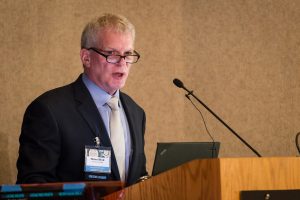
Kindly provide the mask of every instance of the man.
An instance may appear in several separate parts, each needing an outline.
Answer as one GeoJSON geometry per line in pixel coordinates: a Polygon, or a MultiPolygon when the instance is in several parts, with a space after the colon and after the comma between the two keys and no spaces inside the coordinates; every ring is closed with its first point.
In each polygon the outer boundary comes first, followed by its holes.
{"type": "Polygon", "coordinates": [[[90,180],[123,180],[128,186],[134,183],[141,177],[147,175],[144,148],[145,116],[143,109],[136,104],[130,97],[120,91],[125,84],[131,65],[139,60],[140,55],[134,50],[135,31],[134,26],[124,17],[110,14],[106,14],[87,24],[82,34],[80,55],[84,70],[77,80],[69,85],[46,92],[31,103],[25,113],[20,138],[19,157],[17,163],[18,172],[17,183],[35,183],[81,181],[90,180]],[[105,161],[100,161],[103,157],[89,157],[88,150],[98,150],[103,147],[110,157],[105,161]],[[116,119],[112,119],[113,111],[109,100],[115,98],[118,112],[116,119]],[[118,132],[117,140],[113,140],[114,132],[118,132]],[[112,125],[117,118],[118,125],[112,125]],[[98,169],[105,169],[102,175],[98,169]]]}

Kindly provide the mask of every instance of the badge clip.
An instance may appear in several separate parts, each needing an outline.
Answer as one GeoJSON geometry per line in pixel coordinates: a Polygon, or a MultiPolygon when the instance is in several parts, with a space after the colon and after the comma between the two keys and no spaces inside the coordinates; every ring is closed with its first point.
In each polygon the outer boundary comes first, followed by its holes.
{"type": "Polygon", "coordinates": [[[100,147],[100,141],[99,137],[95,137],[94,142],[95,140],[96,146],[96,147],[100,147]]]}

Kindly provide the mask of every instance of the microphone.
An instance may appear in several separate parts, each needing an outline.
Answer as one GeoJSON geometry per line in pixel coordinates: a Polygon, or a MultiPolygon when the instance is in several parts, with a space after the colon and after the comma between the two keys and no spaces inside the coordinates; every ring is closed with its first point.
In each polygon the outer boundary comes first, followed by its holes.
{"type": "Polygon", "coordinates": [[[176,78],[173,80],[173,82],[178,88],[182,88],[188,92],[188,94],[186,94],[186,96],[189,100],[189,94],[190,96],[193,92],[194,91],[189,91],[184,85],[182,81],[176,78]]]}
{"type": "Polygon", "coordinates": [[[173,81],[174,84],[179,88],[183,88],[184,86],[185,85],[181,82],[183,81],[179,81],[181,80],[175,78],[173,81]]]}
{"type": "Polygon", "coordinates": [[[188,98],[190,94],[192,96],[201,104],[216,118],[229,130],[230,130],[232,134],[233,134],[254,153],[259,157],[261,157],[261,155],[249,144],[235,131],[228,125],[216,114],[204,103],[196,96],[194,95],[192,90],[187,89],[184,85],[183,82],[178,79],[175,78],[173,81],[173,82],[178,88],[182,88],[189,93],[186,94],[187,99],[188,98]]]}
{"type": "Polygon", "coordinates": [[[300,133],[299,131],[296,135],[295,142],[296,142],[296,146],[298,150],[298,151],[300,155],[300,150],[299,139],[298,139],[300,135],[300,133]]]}

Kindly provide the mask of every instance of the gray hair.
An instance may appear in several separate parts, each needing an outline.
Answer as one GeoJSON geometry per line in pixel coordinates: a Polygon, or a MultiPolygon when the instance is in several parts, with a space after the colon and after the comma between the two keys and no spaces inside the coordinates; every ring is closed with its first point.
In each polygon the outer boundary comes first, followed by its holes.
{"type": "Polygon", "coordinates": [[[133,24],[126,18],[124,16],[112,14],[104,14],[104,15],[97,18],[88,23],[85,27],[82,33],[81,40],[81,48],[88,48],[93,46],[97,44],[98,40],[98,32],[104,29],[112,29],[115,31],[123,33],[126,32],[132,33],[131,34],[134,42],[135,36],[135,28],[133,24]]]}

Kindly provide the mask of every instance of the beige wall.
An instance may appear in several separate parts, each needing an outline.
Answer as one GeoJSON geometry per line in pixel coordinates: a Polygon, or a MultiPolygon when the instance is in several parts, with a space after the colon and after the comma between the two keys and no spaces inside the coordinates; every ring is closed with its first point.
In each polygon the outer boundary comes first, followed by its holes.
{"type": "MultiPolygon", "coordinates": [[[[0,73],[0,183],[14,183],[16,176],[15,164],[18,154],[18,140],[24,110],[33,99],[46,90],[66,84],[76,79],[82,70],[79,55],[79,40],[82,28],[86,22],[104,12],[112,12],[125,15],[136,25],[137,33],[136,49],[142,54],[141,61],[132,68],[131,75],[124,90],[134,98],[147,112],[146,150],[148,162],[147,168],[151,173],[156,143],[164,141],[210,141],[200,116],[184,96],[184,92],[173,85],[172,80],[176,77],[181,79],[197,95],[244,138],[264,156],[293,156],[297,155],[294,138],[300,127],[300,1],[296,0],[185,0],[144,0],[114,1],[92,0],[85,1],[77,0],[0,0],[0,38],[1,42],[0,73]]],[[[222,142],[220,157],[242,157],[254,155],[200,105],[198,105],[204,115],[208,128],[217,141],[222,142]]]]}

